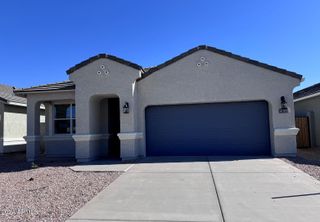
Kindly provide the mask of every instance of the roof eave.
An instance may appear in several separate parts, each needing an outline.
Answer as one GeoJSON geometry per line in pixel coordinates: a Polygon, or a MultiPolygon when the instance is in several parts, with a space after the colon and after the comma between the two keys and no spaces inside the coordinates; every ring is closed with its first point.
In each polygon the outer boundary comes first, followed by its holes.
{"type": "Polygon", "coordinates": [[[7,100],[3,98],[0,97],[0,102],[5,103],[7,103],[7,100]]]}
{"type": "Polygon", "coordinates": [[[14,106],[27,107],[27,105],[28,104],[15,102],[7,101],[7,104],[10,105],[14,106]]]}
{"type": "Polygon", "coordinates": [[[17,91],[15,92],[17,95],[26,97],[27,94],[33,94],[46,93],[61,92],[68,92],[76,90],[74,89],[54,89],[50,90],[40,90],[26,91],[20,90],[22,91],[17,91]]]}
{"type": "Polygon", "coordinates": [[[308,99],[315,97],[320,96],[320,92],[315,93],[310,95],[305,96],[295,99],[294,98],[294,102],[296,102],[308,99]]]}

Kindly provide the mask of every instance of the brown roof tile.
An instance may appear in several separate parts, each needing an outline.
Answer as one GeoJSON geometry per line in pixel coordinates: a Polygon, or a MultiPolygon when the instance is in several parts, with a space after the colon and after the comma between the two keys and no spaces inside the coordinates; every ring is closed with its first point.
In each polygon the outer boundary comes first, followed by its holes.
{"type": "Polygon", "coordinates": [[[19,95],[24,95],[25,93],[32,92],[52,91],[63,90],[71,90],[75,89],[75,84],[71,81],[62,81],[64,82],[59,82],[55,83],[42,85],[38,86],[31,87],[29,88],[25,88],[14,90],[15,93],[19,95]]]}

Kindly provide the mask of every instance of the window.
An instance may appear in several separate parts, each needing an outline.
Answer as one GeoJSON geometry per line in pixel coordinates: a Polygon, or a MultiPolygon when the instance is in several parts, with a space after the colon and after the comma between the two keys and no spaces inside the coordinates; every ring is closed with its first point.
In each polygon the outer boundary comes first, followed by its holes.
{"type": "Polygon", "coordinates": [[[55,105],[54,122],[54,130],[55,134],[74,134],[76,133],[76,129],[75,110],[75,104],[63,104],[59,105],[55,105]]]}

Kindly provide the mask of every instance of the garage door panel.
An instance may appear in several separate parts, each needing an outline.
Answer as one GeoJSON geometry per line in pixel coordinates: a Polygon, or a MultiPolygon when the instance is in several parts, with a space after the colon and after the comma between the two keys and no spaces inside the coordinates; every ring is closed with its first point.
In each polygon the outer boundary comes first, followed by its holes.
{"type": "Polygon", "coordinates": [[[163,106],[154,106],[146,108],[146,125],[147,147],[147,155],[152,156],[185,155],[266,155],[270,154],[268,110],[267,102],[260,101],[258,102],[221,103],[211,104],[175,105],[163,106]]]}

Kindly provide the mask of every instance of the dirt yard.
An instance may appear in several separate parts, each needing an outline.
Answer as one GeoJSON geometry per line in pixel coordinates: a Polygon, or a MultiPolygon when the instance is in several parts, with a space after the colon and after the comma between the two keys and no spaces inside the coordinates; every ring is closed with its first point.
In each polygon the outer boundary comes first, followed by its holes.
{"type": "Polygon", "coordinates": [[[74,172],[68,168],[76,163],[72,161],[66,162],[52,162],[44,161],[40,162],[38,167],[30,164],[26,162],[23,154],[10,155],[0,156],[0,221],[64,221],[77,211],[81,207],[103,189],[116,179],[121,174],[118,172],[104,172],[100,173],[92,172],[74,172]]]}

